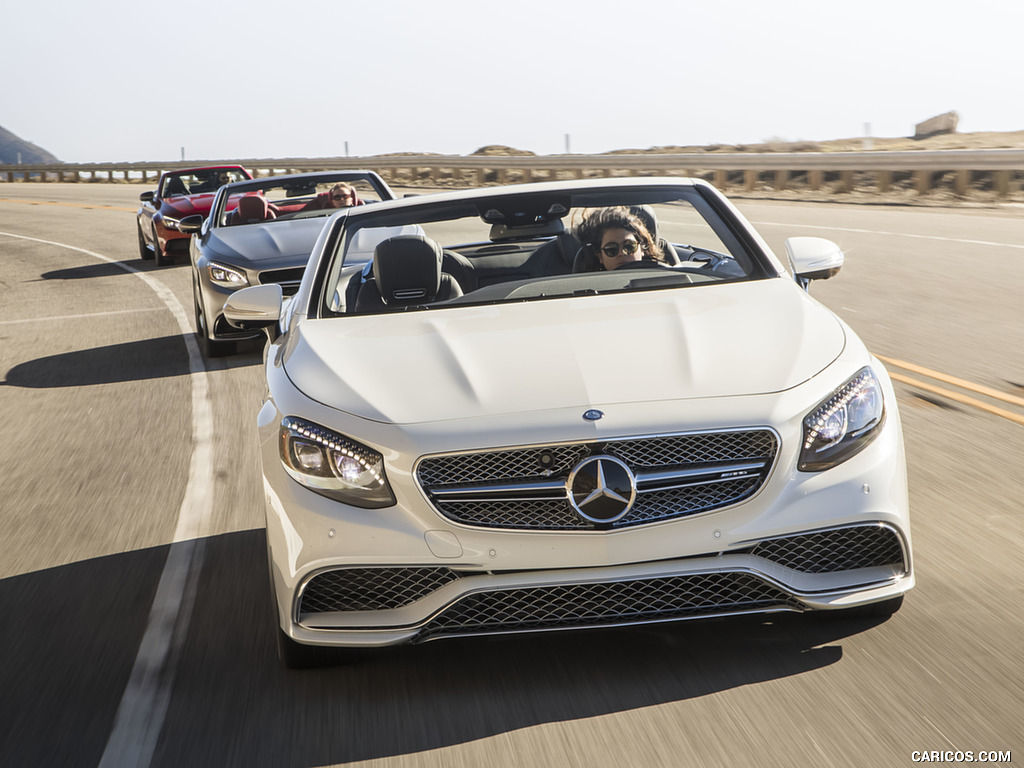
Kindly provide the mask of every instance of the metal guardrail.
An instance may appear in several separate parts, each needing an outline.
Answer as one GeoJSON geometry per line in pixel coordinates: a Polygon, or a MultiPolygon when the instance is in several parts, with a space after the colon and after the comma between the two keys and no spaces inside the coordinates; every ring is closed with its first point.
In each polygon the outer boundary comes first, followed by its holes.
{"type": "Polygon", "coordinates": [[[957,192],[965,192],[975,174],[991,174],[993,187],[999,195],[1009,194],[1016,176],[1024,174],[1024,149],[992,149],[984,150],[815,152],[633,154],[456,156],[448,155],[389,155],[365,157],[248,159],[241,160],[10,165],[0,165],[0,181],[12,182],[17,178],[35,181],[80,181],[85,174],[92,181],[146,181],[163,171],[232,162],[248,167],[257,175],[350,168],[371,169],[390,179],[436,180],[448,178],[471,183],[529,181],[544,178],[648,174],[712,177],[717,186],[726,187],[735,182],[733,175],[741,172],[743,185],[751,190],[769,172],[773,188],[783,188],[796,177],[806,175],[805,183],[813,189],[821,188],[825,174],[839,174],[838,192],[852,188],[855,174],[872,173],[879,191],[887,191],[896,173],[913,173],[918,192],[928,191],[936,174],[954,172],[957,192]]]}

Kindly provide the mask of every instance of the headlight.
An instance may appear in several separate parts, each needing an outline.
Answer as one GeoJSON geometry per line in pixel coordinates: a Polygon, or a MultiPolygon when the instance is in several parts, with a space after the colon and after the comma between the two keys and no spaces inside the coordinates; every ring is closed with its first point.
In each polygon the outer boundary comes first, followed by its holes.
{"type": "Polygon", "coordinates": [[[163,225],[166,229],[177,231],[180,219],[163,216],[161,219],[163,225]]]}
{"type": "Polygon", "coordinates": [[[208,274],[211,282],[219,286],[235,290],[240,289],[249,285],[248,279],[245,273],[241,271],[225,265],[212,262],[207,267],[208,274]]]}
{"type": "Polygon", "coordinates": [[[884,420],[884,406],[881,385],[869,367],[865,367],[806,417],[803,422],[803,442],[798,465],[798,470],[811,472],[826,470],[847,460],[865,448],[877,435],[884,420]]]}
{"type": "Polygon", "coordinates": [[[315,424],[291,417],[285,417],[280,428],[280,450],[284,468],[293,479],[315,492],[344,503],[363,508],[382,508],[395,504],[395,498],[385,478],[383,456],[378,452],[315,424]]]}

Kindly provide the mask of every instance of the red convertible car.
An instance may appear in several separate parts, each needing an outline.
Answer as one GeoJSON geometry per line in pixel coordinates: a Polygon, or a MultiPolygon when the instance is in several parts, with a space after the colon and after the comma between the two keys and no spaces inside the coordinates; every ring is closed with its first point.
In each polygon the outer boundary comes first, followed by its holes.
{"type": "Polygon", "coordinates": [[[143,260],[154,260],[155,266],[163,266],[178,257],[188,258],[190,235],[179,232],[178,223],[183,217],[199,214],[205,217],[209,212],[216,192],[224,184],[251,179],[251,175],[246,169],[236,165],[225,165],[168,171],[161,174],[157,189],[140,194],[141,205],[137,213],[137,226],[139,253],[143,260]]]}

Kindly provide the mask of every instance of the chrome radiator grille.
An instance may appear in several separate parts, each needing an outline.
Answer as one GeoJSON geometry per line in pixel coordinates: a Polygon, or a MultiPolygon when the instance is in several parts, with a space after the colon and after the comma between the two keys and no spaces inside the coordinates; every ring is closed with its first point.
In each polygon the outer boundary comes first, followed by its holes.
{"type": "Polygon", "coordinates": [[[472,526],[532,530],[585,530],[599,528],[620,528],[691,515],[734,504],[754,494],[766,480],[779,447],[774,432],[763,429],[621,439],[601,442],[538,446],[423,458],[416,470],[416,478],[437,511],[450,520],[472,526]],[[568,481],[573,469],[582,461],[593,456],[608,456],[625,463],[635,478],[636,502],[623,518],[603,527],[580,516],[569,502],[568,481]]]}
{"type": "Polygon", "coordinates": [[[270,284],[277,283],[281,285],[285,296],[293,295],[297,292],[303,276],[305,265],[300,267],[288,268],[273,270],[265,270],[258,275],[258,280],[260,284],[270,284]]]}

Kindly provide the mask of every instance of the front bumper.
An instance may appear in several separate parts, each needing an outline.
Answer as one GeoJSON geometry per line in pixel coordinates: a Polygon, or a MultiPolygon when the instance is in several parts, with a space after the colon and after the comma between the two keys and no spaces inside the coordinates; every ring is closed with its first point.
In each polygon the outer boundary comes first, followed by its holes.
{"type": "MultiPolygon", "coordinates": [[[[397,505],[383,510],[361,510],[333,502],[298,485],[284,473],[278,454],[277,425],[282,415],[269,400],[260,415],[269,550],[280,625],[288,637],[305,644],[365,647],[429,641],[445,637],[630,625],[742,614],[851,608],[897,597],[914,586],[903,440],[890,382],[884,376],[889,416],[878,437],[858,455],[826,472],[804,473],[795,470],[800,440],[800,421],[812,397],[796,392],[778,397],[775,410],[791,414],[771,425],[781,443],[768,479],[754,495],[732,505],[689,516],[615,530],[563,531],[507,530],[460,524],[437,514],[413,479],[419,454],[408,446],[424,443],[413,428],[370,442],[376,446],[393,445],[385,454],[397,505]]],[[[765,407],[752,398],[732,400],[720,408],[708,403],[683,404],[678,415],[660,409],[652,419],[704,428],[739,428],[755,423],[765,407]]],[[[487,439],[488,425],[479,425],[476,438],[462,430],[431,435],[439,451],[451,450],[460,441],[487,439]]],[[[302,414],[321,423],[329,421],[329,410],[306,402],[302,414]]],[[[553,420],[547,413],[536,418],[538,424],[553,420]]]]}
{"type": "Polygon", "coordinates": [[[878,564],[843,571],[813,574],[788,567],[751,552],[604,568],[503,573],[461,572],[444,567],[330,569],[311,575],[299,588],[289,635],[303,643],[371,646],[422,642],[447,637],[632,625],[770,612],[820,610],[853,607],[901,595],[914,585],[899,532],[886,525],[867,525],[802,535],[800,540],[825,540],[852,537],[854,531],[869,533],[878,540],[878,564]],[[886,550],[897,553],[893,563],[883,564],[886,550]]]}

